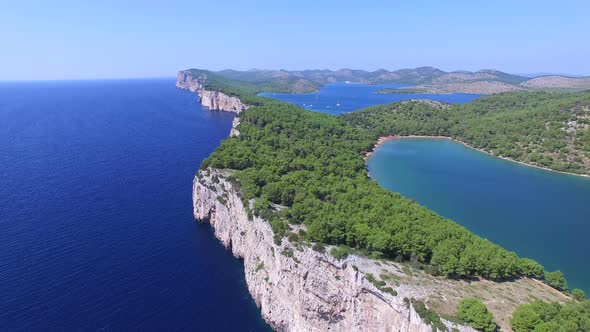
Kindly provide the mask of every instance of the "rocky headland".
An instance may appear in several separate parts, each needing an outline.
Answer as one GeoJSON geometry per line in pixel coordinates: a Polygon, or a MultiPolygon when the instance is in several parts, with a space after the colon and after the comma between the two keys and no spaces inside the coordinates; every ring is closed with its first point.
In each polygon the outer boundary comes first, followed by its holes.
{"type": "MultiPolygon", "coordinates": [[[[403,275],[402,269],[394,264],[380,264],[353,254],[340,261],[323,250],[315,250],[310,246],[290,242],[285,238],[279,243],[275,242],[273,232],[268,222],[256,216],[249,217],[235,185],[228,178],[232,172],[209,169],[199,171],[193,182],[193,195],[194,215],[197,220],[208,222],[213,226],[215,235],[234,256],[243,259],[246,279],[249,291],[261,311],[263,317],[275,330],[284,331],[432,331],[431,326],[423,322],[410,300],[423,294],[424,290],[401,284],[395,291],[381,290],[369,280],[368,275],[377,276],[387,273],[394,279],[399,275],[403,275]]],[[[463,331],[474,331],[473,329],[443,320],[448,327],[463,331]]]]}
{"type": "MultiPolygon", "coordinates": [[[[412,263],[369,258],[357,253],[337,258],[331,253],[332,247],[296,239],[276,237],[268,221],[251,213],[256,200],[244,201],[238,184],[234,177],[236,171],[208,168],[199,171],[193,182],[193,210],[196,221],[209,223],[213,227],[215,236],[234,256],[243,260],[247,286],[265,321],[276,331],[399,331],[422,332],[439,330],[460,331],[476,331],[470,327],[450,320],[460,300],[467,297],[479,297],[494,315],[496,324],[504,331],[510,331],[510,316],[518,305],[529,302],[532,297],[550,301],[563,301],[567,299],[565,295],[533,279],[523,277],[507,282],[496,282],[483,279],[463,280],[431,275],[412,263]]],[[[247,108],[239,99],[220,92],[204,90],[201,78],[188,77],[180,72],[177,86],[201,94],[205,91],[220,98],[235,98],[234,105],[223,110],[239,113],[247,108]]],[[[229,136],[239,136],[240,117],[235,117],[229,136]]],[[[293,233],[305,233],[305,225],[290,225],[293,233]]],[[[208,99],[201,98],[202,102],[209,103],[208,99]]],[[[284,208],[275,204],[275,210],[284,208]]]]}
{"type": "Polygon", "coordinates": [[[239,98],[217,91],[207,90],[203,85],[204,78],[194,76],[187,71],[180,71],[177,77],[176,86],[182,89],[188,90],[197,94],[198,94],[200,103],[205,107],[212,110],[215,110],[231,112],[238,114],[247,109],[249,107],[242,103],[239,98]]]}
{"type": "Polygon", "coordinates": [[[248,214],[244,206],[238,186],[232,179],[233,170],[208,169],[199,171],[193,182],[193,200],[194,216],[197,221],[207,222],[213,227],[215,236],[234,256],[243,260],[247,286],[265,321],[277,331],[430,331],[434,330],[416,310],[416,303],[421,303],[441,315],[440,322],[451,331],[476,331],[470,327],[458,324],[442,318],[453,315],[456,305],[462,298],[475,296],[482,299],[497,318],[497,323],[503,331],[510,331],[510,314],[519,304],[528,302],[531,297],[552,301],[565,301],[567,296],[533,279],[523,278],[504,283],[482,280],[456,280],[432,276],[406,263],[372,259],[353,254],[339,260],[330,254],[330,246],[313,245],[303,242],[292,242],[285,238],[278,242],[267,220],[248,214]]]}

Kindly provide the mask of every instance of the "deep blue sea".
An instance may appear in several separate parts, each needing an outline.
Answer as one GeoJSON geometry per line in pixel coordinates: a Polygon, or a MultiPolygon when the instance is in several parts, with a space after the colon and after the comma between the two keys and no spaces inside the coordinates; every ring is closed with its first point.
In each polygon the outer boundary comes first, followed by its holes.
{"type": "Polygon", "coordinates": [[[477,234],[521,255],[535,259],[549,270],[560,269],[565,275],[571,288],[580,288],[590,294],[590,268],[588,257],[590,250],[590,179],[538,169],[493,157],[449,140],[416,138],[412,139],[399,139],[386,142],[378,148],[368,161],[370,175],[384,187],[413,199],[444,216],[458,222],[477,234]]]}
{"type": "Polygon", "coordinates": [[[182,330],[258,331],[268,329],[246,289],[242,264],[219,244],[208,225],[196,224],[192,216],[191,188],[193,177],[202,159],[209,155],[228,134],[233,116],[229,113],[201,110],[195,95],[175,88],[173,79],[154,80],[0,83],[0,330],[182,330]]]}
{"type": "MultiPolygon", "coordinates": [[[[173,79],[144,80],[0,83],[0,330],[190,330],[255,331],[268,330],[246,288],[242,264],[220,245],[209,226],[195,223],[192,214],[191,189],[193,177],[201,161],[210,154],[229,133],[233,114],[201,109],[194,94],[175,88],[173,79]]],[[[573,217],[588,213],[577,209],[587,203],[571,190],[581,190],[588,197],[587,181],[527,168],[470,152],[451,153],[460,147],[435,149],[426,154],[416,153],[427,161],[387,156],[388,144],[374,154],[369,165],[372,173],[384,186],[396,191],[415,188],[407,194],[442,214],[452,217],[477,233],[546,265],[562,267],[573,286],[589,281],[586,258],[578,256],[589,250],[584,236],[588,222],[573,217]],[[547,191],[533,187],[520,196],[523,180],[546,177],[534,183],[547,191]],[[437,170],[429,177],[425,176],[424,164],[437,170]],[[481,192],[461,195],[461,191],[470,188],[481,192]],[[504,197],[503,206],[491,202],[504,197]],[[454,216],[449,213],[466,213],[468,217],[454,216]],[[506,178],[497,169],[512,175],[506,178]],[[549,231],[558,237],[545,237],[549,231]]],[[[397,85],[370,86],[355,84],[335,83],[314,94],[262,94],[326,113],[338,114],[373,105],[411,98],[429,98],[451,102],[464,102],[474,99],[478,95],[385,95],[372,93],[380,88],[397,85]]]]}
{"type": "Polygon", "coordinates": [[[395,84],[369,85],[352,83],[337,82],[326,86],[317,92],[306,94],[270,93],[262,93],[258,95],[262,96],[277,99],[295,104],[304,108],[315,111],[336,115],[353,111],[367,107],[381,104],[385,104],[408,99],[430,99],[444,102],[455,103],[464,103],[481,96],[474,94],[380,94],[375,92],[383,88],[396,88],[403,87],[403,85],[395,84]]]}

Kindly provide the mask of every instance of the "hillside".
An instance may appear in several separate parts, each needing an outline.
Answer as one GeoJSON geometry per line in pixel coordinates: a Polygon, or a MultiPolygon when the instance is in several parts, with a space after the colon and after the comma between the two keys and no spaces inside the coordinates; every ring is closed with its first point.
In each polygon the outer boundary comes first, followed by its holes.
{"type": "Polygon", "coordinates": [[[531,89],[568,89],[581,90],[590,88],[590,77],[567,77],[561,76],[552,75],[546,76],[538,77],[531,79],[520,84],[520,86],[531,89]]]}
{"type": "Polygon", "coordinates": [[[462,83],[458,82],[434,84],[422,84],[407,88],[398,88],[396,89],[386,88],[378,90],[377,93],[394,94],[412,93],[431,94],[467,93],[470,94],[485,94],[485,95],[505,92],[522,91],[527,90],[521,86],[495,81],[470,81],[462,83]]]}
{"type": "Polygon", "coordinates": [[[434,135],[451,137],[494,155],[549,169],[579,174],[590,175],[590,92],[571,93],[559,92],[522,92],[499,94],[478,99],[463,105],[446,105],[437,103],[413,101],[373,107],[344,115],[344,119],[353,126],[369,130],[379,136],[396,135],[434,135]]]}
{"type": "MultiPolygon", "coordinates": [[[[391,71],[383,69],[371,71],[349,69],[331,70],[259,70],[255,69],[246,71],[224,70],[210,73],[228,79],[249,83],[264,91],[271,92],[307,93],[316,91],[323,86],[335,82],[349,81],[354,83],[373,84],[391,83],[408,85],[426,93],[465,93],[488,94],[526,90],[545,90],[549,89],[576,90],[590,89],[590,78],[577,78],[561,76],[553,76],[530,78],[490,69],[486,69],[473,72],[467,71],[446,72],[433,67],[420,67],[411,69],[402,69],[391,71]]],[[[401,93],[403,89],[399,91],[389,90],[379,91],[383,93],[401,93]]]]}

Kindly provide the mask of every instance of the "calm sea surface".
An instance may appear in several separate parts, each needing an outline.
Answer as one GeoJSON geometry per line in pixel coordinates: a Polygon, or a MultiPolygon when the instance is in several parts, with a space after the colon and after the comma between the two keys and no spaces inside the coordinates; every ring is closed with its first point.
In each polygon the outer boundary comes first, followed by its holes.
{"type": "Polygon", "coordinates": [[[220,245],[207,225],[197,224],[193,221],[191,195],[192,179],[202,159],[209,155],[228,134],[233,116],[228,113],[201,110],[195,95],[175,88],[173,79],[159,80],[20,83],[0,83],[0,330],[182,330],[258,331],[267,329],[246,288],[242,264],[220,245]]]}
{"type": "Polygon", "coordinates": [[[590,268],[588,257],[590,250],[590,179],[561,174],[525,166],[490,156],[449,140],[416,138],[392,140],[381,145],[369,159],[368,166],[371,176],[386,188],[400,193],[465,226],[477,234],[521,255],[535,259],[550,270],[561,269],[565,274],[570,286],[584,289],[586,293],[590,293],[590,268]]]}
{"type": "Polygon", "coordinates": [[[381,104],[385,104],[408,99],[430,99],[444,102],[457,103],[464,103],[472,100],[480,96],[475,94],[380,94],[375,92],[383,88],[397,88],[403,86],[398,84],[369,85],[339,82],[328,85],[324,87],[319,91],[314,93],[304,94],[272,93],[261,93],[260,95],[266,97],[273,98],[292,103],[310,110],[336,115],[353,111],[367,107],[381,104]]]}

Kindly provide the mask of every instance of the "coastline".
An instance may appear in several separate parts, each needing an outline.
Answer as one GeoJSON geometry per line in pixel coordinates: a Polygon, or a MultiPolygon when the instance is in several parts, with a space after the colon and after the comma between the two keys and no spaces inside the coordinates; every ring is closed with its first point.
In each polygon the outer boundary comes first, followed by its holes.
{"type": "Polygon", "coordinates": [[[567,300],[566,295],[535,279],[526,277],[518,278],[508,284],[485,279],[467,280],[434,277],[405,263],[369,258],[353,253],[341,259],[336,258],[330,253],[333,246],[326,245],[323,250],[315,250],[310,243],[292,242],[285,238],[278,244],[274,239],[275,235],[269,222],[258,216],[248,217],[239,189],[228,178],[232,173],[224,170],[208,168],[198,172],[193,181],[193,214],[197,222],[209,223],[213,229],[215,237],[237,258],[242,259],[248,291],[259,309],[263,319],[276,331],[388,331],[431,332],[434,328],[421,317],[410,298],[435,307],[441,311],[435,312],[448,330],[464,332],[477,332],[472,327],[445,319],[445,315],[452,315],[460,300],[474,295],[474,287],[483,291],[477,293],[492,311],[501,330],[509,330],[509,314],[521,304],[528,303],[531,296],[551,302],[567,300]],[[376,280],[383,282],[388,286],[379,286],[376,280]],[[514,300],[506,302],[506,297],[514,300]]]}
{"type": "MultiPolygon", "coordinates": [[[[284,239],[277,243],[270,222],[258,216],[248,216],[240,191],[228,178],[229,174],[222,170],[208,168],[198,172],[193,181],[193,214],[197,222],[209,223],[213,229],[215,237],[237,258],[242,259],[248,291],[259,309],[263,319],[276,331],[390,331],[429,332],[433,330],[430,322],[424,320],[409,299],[427,302],[441,288],[454,290],[464,294],[469,283],[458,283],[442,278],[431,280],[418,270],[408,275],[401,263],[385,263],[354,254],[341,258],[335,258],[330,252],[331,246],[318,250],[309,245],[284,239]],[[376,283],[374,278],[384,274],[392,276],[398,283],[390,281],[387,288],[376,283]],[[420,278],[425,284],[414,283],[415,278],[420,278]]],[[[438,317],[447,330],[465,332],[477,332],[472,327],[438,317]]],[[[451,300],[457,304],[461,297],[454,295],[451,300]]],[[[521,285],[532,284],[528,279],[522,279],[521,285]]]]}
{"type": "Polygon", "coordinates": [[[408,135],[404,136],[396,135],[390,135],[386,136],[382,136],[378,138],[374,146],[371,150],[364,154],[363,159],[367,162],[373,153],[383,144],[388,141],[399,139],[421,138],[426,139],[443,139],[450,140],[457,143],[461,144],[466,147],[496,158],[511,162],[517,163],[525,166],[539,169],[543,170],[557,173],[585,178],[590,178],[590,175],[584,174],[580,174],[562,171],[554,170],[546,167],[530,164],[510,158],[502,156],[498,156],[491,153],[482,149],[476,148],[464,142],[451,137],[445,136],[423,135],[408,135]]]}
{"type": "MultiPolygon", "coordinates": [[[[379,330],[386,326],[412,332],[428,332],[433,328],[423,321],[412,304],[408,305],[405,300],[411,298],[437,305],[437,294],[442,289],[449,290],[449,298],[444,299],[446,305],[455,306],[461,298],[471,295],[471,283],[456,282],[446,279],[433,279],[425,277],[432,284],[415,282],[421,272],[417,271],[408,274],[403,267],[394,263],[386,264],[352,254],[342,260],[335,259],[328,251],[320,252],[287,240],[277,244],[268,222],[259,217],[248,217],[238,188],[233,187],[223,170],[206,169],[198,172],[193,182],[193,213],[197,221],[209,223],[213,227],[215,236],[234,256],[243,260],[248,291],[258,307],[264,320],[276,330],[302,330],[319,331],[328,329],[343,330],[366,328],[370,330],[379,330]],[[381,275],[385,271],[404,281],[390,286],[395,288],[395,295],[379,288],[367,276],[381,275]]],[[[559,292],[546,292],[546,285],[540,285],[529,278],[521,278],[517,281],[524,291],[503,296],[523,295],[514,302],[504,303],[513,311],[518,303],[526,303],[530,293],[539,291],[543,298],[551,301],[560,300],[563,294],[559,292]]],[[[370,151],[364,154],[365,162],[382,143],[398,138],[417,138],[450,139],[471,148],[463,142],[444,136],[392,136],[379,137],[370,151]]],[[[492,306],[491,310],[500,318],[496,322],[502,329],[510,327],[505,309],[492,306]]],[[[485,294],[484,299],[487,304],[497,303],[496,294],[507,291],[501,285],[492,283],[494,291],[485,294]]],[[[441,317],[441,322],[449,328],[463,332],[474,331],[471,327],[451,322],[441,317]]],[[[240,120],[236,116],[229,136],[240,135],[236,128],[240,120]]],[[[479,280],[484,286],[489,287],[489,280],[479,280]]]]}

